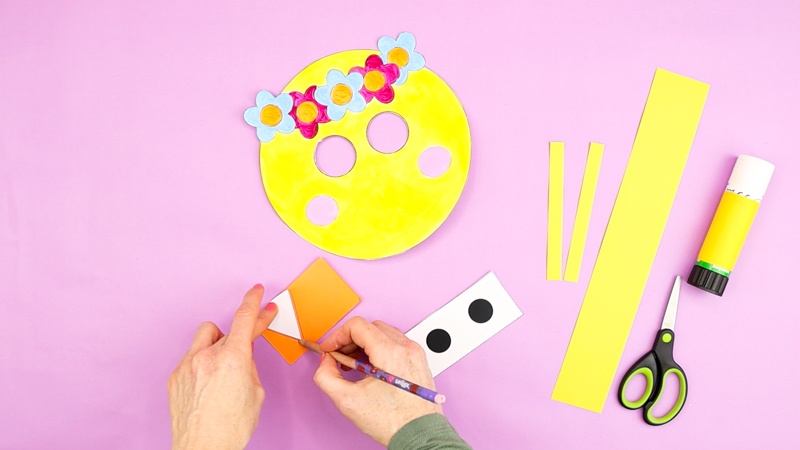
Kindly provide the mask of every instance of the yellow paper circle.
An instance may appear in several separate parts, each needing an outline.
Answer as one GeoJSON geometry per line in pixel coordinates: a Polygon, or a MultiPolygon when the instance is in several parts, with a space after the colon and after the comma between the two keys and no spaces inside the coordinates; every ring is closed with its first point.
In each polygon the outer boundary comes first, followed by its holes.
{"type": "MultiPolygon", "coordinates": [[[[401,253],[418,244],[428,237],[443,223],[454,207],[465,185],[470,161],[470,134],[467,119],[460,102],[445,82],[430,70],[425,68],[410,73],[402,86],[394,86],[395,98],[386,105],[373,98],[362,112],[347,111],[342,119],[320,124],[318,133],[313,139],[305,139],[297,129],[288,134],[277,133],[271,142],[261,143],[260,156],[262,179],[267,196],[279,217],[295,232],[314,245],[333,254],[358,259],[376,259],[401,253]],[[322,173],[315,164],[314,154],[317,143],[328,136],[342,136],[350,140],[356,151],[356,164],[347,174],[332,178],[322,173]],[[374,116],[386,111],[395,113],[405,120],[408,127],[408,138],[405,146],[396,152],[387,154],[376,151],[367,140],[367,127],[374,116]],[[418,160],[421,153],[431,146],[441,146],[451,153],[451,165],[444,174],[435,178],[426,177],[419,169],[418,160]],[[328,225],[318,226],[311,223],[305,213],[309,201],[319,195],[326,195],[334,199],[339,209],[338,216],[328,225]]],[[[320,59],[304,69],[285,87],[284,92],[298,91],[303,92],[310,86],[324,84],[328,70],[337,69],[346,74],[352,67],[363,66],[367,57],[378,52],[366,50],[353,50],[339,53],[320,59]]]]}

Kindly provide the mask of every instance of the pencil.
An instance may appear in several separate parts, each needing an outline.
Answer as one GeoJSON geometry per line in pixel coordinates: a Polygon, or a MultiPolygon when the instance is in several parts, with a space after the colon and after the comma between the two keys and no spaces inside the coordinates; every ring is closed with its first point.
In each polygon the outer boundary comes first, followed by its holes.
{"type": "Polygon", "coordinates": [[[323,352],[317,343],[300,339],[299,343],[308,349],[319,354],[327,353],[342,365],[351,368],[408,392],[416,395],[424,399],[437,404],[443,404],[447,398],[444,395],[383,371],[369,364],[338,352],[323,352]]]}

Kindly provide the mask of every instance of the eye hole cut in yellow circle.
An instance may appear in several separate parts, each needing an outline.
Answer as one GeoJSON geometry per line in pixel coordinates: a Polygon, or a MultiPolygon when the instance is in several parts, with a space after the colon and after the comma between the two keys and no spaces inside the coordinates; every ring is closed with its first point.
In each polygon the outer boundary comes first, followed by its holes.
{"type": "MultiPolygon", "coordinates": [[[[415,246],[430,236],[446,219],[457,203],[467,179],[471,155],[470,131],[464,110],[453,92],[441,78],[427,68],[409,73],[407,81],[401,86],[392,85],[396,97],[386,105],[373,99],[362,112],[348,111],[341,120],[319,124],[319,132],[313,139],[305,139],[297,129],[288,134],[277,133],[271,142],[261,143],[260,158],[262,181],[268,198],[279,217],[295,232],[312,244],[328,252],[345,257],[368,260],[382,258],[401,253],[415,246]],[[384,112],[392,112],[404,119],[408,127],[408,141],[399,151],[387,154],[376,151],[367,140],[367,127],[373,117],[384,112]],[[330,136],[343,136],[351,142],[356,152],[356,163],[347,174],[337,177],[326,176],[315,164],[314,155],[318,142],[330,136]],[[443,147],[451,153],[450,169],[438,177],[427,177],[419,169],[418,160],[422,152],[433,146],[443,147]],[[338,214],[332,222],[322,226],[311,223],[306,213],[308,202],[320,195],[330,196],[338,206],[338,214]]],[[[310,86],[324,84],[328,71],[334,68],[346,73],[353,67],[362,66],[367,57],[376,51],[352,50],[331,55],[312,63],[291,80],[283,92],[304,92],[310,86]]]]}

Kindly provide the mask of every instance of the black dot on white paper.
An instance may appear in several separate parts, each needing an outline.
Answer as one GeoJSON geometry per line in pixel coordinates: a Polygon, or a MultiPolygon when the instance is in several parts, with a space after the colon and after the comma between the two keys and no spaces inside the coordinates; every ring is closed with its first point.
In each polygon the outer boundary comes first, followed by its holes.
{"type": "Polygon", "coordinates": [[[492,304],[488,301],[484,299],[475,299],[470,305],[468,309],[469,316],[474,322],[479,323],[484,323],[490,320],[493,314],[493,309],[492,304]]]}
{"type": "Polygon", "coordinates": [[[426,344],[431,351],[435,353],[442,353],[448,350],[451,344],[451,338],[450,334],[446,331],[442,329],[434,329],[428,333],[426,340],[426,344]]]}

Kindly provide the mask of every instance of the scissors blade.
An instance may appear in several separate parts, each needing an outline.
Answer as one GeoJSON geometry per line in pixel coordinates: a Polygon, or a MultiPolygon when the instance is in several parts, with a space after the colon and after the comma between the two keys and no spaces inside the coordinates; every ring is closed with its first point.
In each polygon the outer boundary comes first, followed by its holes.
{"type": "Polygon", "coordinates": [[[665,329],[674,330],[677,314],[678,300],[680,292],[681,281],[681,277],[677,276],[674,283],[669,299],[662,323],[661,329],[665,329]]]}

